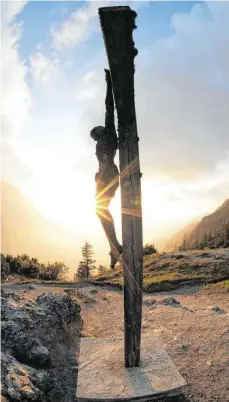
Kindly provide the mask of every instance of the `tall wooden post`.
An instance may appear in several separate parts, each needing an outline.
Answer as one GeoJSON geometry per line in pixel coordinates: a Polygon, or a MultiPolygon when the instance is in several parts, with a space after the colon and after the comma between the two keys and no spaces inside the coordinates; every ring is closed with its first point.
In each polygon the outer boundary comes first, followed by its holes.
{"type": "Polygon", "coordinates": [[[126,6],[120,6],[118,7],[105,7],[99,9],[99,14],[111,75],[114,95],[118,118],[120,169],[122,216],[123,271],[124,277],[124,314],[125,330],[124,337],[125,359],[125,367],[134,367],[139,366],[140,356],[141,326],[142,312],[142,268],[143,262],[142,251],[143,247],[142,232],[141,179],[137,129],[134,96],[134,58],[137,54],[137,50],[135,49],[132,35],[135,24],[136,13],[126,6]]]}

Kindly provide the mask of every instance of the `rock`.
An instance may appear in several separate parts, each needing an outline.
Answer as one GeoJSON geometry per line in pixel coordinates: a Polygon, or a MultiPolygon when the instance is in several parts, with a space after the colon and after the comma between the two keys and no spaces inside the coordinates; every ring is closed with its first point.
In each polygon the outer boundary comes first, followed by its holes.
{"type": "Polygon", "coordinates": [[[71,296],[75,296],[76,294],[76,289],[68,288],[66,289],[64,289],[64,291],[67,295],[71,296]]]}
{"type": "Polygon", "coordinates": [[[46,371],[42,371],[38,372],[34,369],[28,366],[20,364],[14,357],[9,354],[2,353],[2,372],[3,382],[2,393],[11,400],[16,401],[45,401],[45,395],[48,390],[50,381],[49,375],[46,371]]]}
{"type": "Polygon", "coordinates": [[[150,307],[154,307],[152,308],[156,307],[157,303],[158,302],[154,299],[149,299],[151,300],[147,300],[143,301],[143,304],[150,307]]]}
{"type": "Polygon", "coordinates": [[[217,306],[212,306],[214,307],[209,307],[209,309],[218,313],[219,314],[225,314],[226,312],[217,306]]]}
{"type": "MultiPolygon", "coordinates": [[[[96,300],[91,297],[88,296],[84,298],[83,301],[84,303],[88,304],[92,303],[96,303],[96,300]]],[[[104,300],[108,300],[106,296],[102,296],[101,299],[104,300]]]]}
{"type": "Polygon", "coordinates": [[[14,292],[4,292],[1,297],[2,315],[2,394],[5,401],[11,401],[68,402],[74,400],[76,392],[77,364],[77,358],[79,351],[80,334],[82,323],[80,316],[80,306],[67,295],[43,293],[36,301],[24,301],[14,292]]]}
{"type": "Polygon", "coordinates": [[[199,257],[206,258],[213,258],[216,256],[214,254],[206,252],[202,252],[204,253],[199,254],[199,257]]]}
{"type": "Polygon", "coordinates": [[[17,294],[13,292],[9,292],[2,289],[1,290],[1,295],[5,298],[3,299],[7,299],[9,298],[15,301],[20,301],[20,296],[17,294]]]}
{"type": "Polygon", "coordinates": [[[13,350],[16,357],[20,362],[24,363],[36,368],[49,366],[50,361],[50,356],[49,352],[46,347],[41,344],[39,340],[40,339],[30,339],[28,335],[27,335],[20,337],[18,343],[14,346],[13,350]]]}
{"type": "Polygon", "coordinates": [[[175,256],[175,259],[181,259],[186,257],[186,256],[182,254],[179,254],[175,256]]]}
{"type": "Polygon", "coordinates": [[[93,289],[88,292],[91,294],[97,294],[98,292],[98,290],[94,289],[93,289]]]}
{"type": "Polygon", "coordinates": [[[169,296],[169,297],[164,298],[163,300],[158,303],[164,305],[166,306],[179,307],[181,306],[179,301],[178,301],[174,298],[169,296]]]}

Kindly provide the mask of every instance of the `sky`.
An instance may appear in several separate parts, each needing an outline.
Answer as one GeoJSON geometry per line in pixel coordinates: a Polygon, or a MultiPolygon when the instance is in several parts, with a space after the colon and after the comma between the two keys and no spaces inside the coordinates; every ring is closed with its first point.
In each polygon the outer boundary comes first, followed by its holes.
{"type": "MultiPolygon", "coordinates": [[[[87,239],[99,250],[101,262],[107,259],[100,254],[107,255],[108,245],[100,224],[95,214],[95,190],[94,177],[98,167],[95,155],[95,144],[91,139],[89,133],[94,126],[104,124],[105,106],[105,89],[104,70],[108,65],[98,18],[98,7],[123,2],[19,1],[2,1],[2,50],[1,54],[2,86],[1,132],[2,136],[2,180],[17,186],[30,198],[38,210],[46,217],[82,233],[82,243],[87,239]]],[[[170,235],[186,223],[217,208],[229,195],[229,51],[229,2],[163,2],[145,2],[133,1],[125,3],[138,12],[134,34],[135,45],[139,52],[135,60],[135,94],[142,180],[144,242],[155,242],[162,237],[170,235]]],[[[111,206],[115,219],[119,237],[121,236],[120,195],[119,190],[111,206]]]]}

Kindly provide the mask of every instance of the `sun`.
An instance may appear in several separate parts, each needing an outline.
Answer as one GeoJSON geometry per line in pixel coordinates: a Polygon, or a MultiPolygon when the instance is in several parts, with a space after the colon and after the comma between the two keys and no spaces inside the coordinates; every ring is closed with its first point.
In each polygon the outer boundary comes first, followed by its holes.
{"type": "MultiPolygon", "coordinates": [[[[96,206],[95,183],[93,179],[89,180],[82,172],[51,171],[49,169],[47,174],[40,174],[34,178],[33,187],[30,192],[30,197],[40,213],[48,219],[57,223],[61,226],[68,227],[83,238],[81,239],[90,238],[97,243],[105,242],[105,236],[99,219],[96,213],[96,206]]],[[[185,200],[180,198],[179,188],[172,187],[173,192],[176,196],[171,197],[171,188],[154,183],[150,180],[144,180],[142,184],[142,210],[144,237],[148,242],[148,239],[153,239],[166,233],[174,232],[182,224],[190,219],[195,212],[193,206],[185,200]]],[[[121,228],[121,201],[120,188],[118,188],[114,198],[111,202],[109,208],[115,223],[116,234],[121,239],[122,226],[121,228]]]]}
{"type": "Polygon", "coordinates": [[[67,174],[65,177],[61,176],[58,177],[54,175],[51,177],[49,176],[37,178],[34,182],[33,188],[30,193],[30,197],[37,208],[45,217],[62,225],[69,227],[74,230],[83,232],[85,228],[93,229],[96,220],[95,207],[95,201],[93,181],[90,183],[85,180],[83,176],[79,174],[77,178],[75,176],[73,181],[67,174]]]}

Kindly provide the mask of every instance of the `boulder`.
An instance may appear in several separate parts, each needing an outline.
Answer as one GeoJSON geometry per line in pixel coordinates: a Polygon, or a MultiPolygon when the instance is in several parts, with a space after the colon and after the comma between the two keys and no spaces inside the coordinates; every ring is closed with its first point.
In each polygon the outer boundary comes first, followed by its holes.
{"type": "Polygon", "coordinates": [[[80,316],[80,306],[67,295],[60,294],[44,293],[35,300],[26,302],[15,293],[4,291],[1,296],[2,318],[2,399],[6,401],[68,402],[75,400],[77,381],[77,364],[82,324],[80,316]]]}
{"type": "Polygon", "coordinates": [[[174,298],[174,297],[169,296],[165,298],[159,302],[161,304],[166,306],[179,307],[181,306],[179,301],[174,298]]]}

